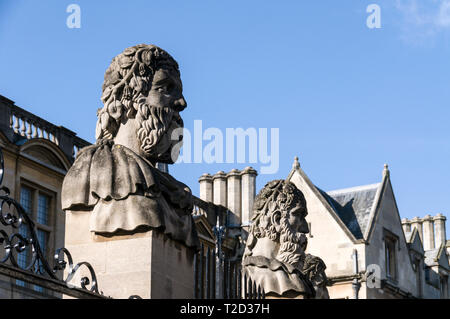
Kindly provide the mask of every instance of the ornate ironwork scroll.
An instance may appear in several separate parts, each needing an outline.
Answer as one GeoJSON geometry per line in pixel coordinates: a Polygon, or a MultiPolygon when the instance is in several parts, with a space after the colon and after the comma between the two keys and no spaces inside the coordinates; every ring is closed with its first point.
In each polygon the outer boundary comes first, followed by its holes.
{"type": "MultiPolygon", "coordinates": [[[[19,202],[10,197],[10,190],[4,186],[0,186],[0,223],[4,226],[0,230],[0,252],[3,247],[4,254],[0,254],[1,258],[0,263],[4,264],[9,262],[13,267],[55,280],[60,280],[57,272],[64,271],[68,265],[67,277],[62,281],[70,288],[77,288],[71,282],[79,272],[81,268],[87,268],[89,276],[81,276],[80,283],[81,288],[87,290],[92,293],[102,295],[99,291],[95,272],[92,266],[87,262],[79,262],[74,265],[72,257],[69,251],[65,248],[61,248],[55,251],[52,265],[46,260],[39,243],[34,222],[27,213],[19,202]],[[25,264],[19,262],[18,255],[26,251],[31,252],[31,258],[27,259],[25,264]],[[20,226],[27,228],[26,234],[20,232],[20,226]],[[9,228],[11,230],[11,234],[6,233],[9,228]]],[[[0,185],[3,180],[4,172],[4,162],[2,150],[0,147],[0,185]]]]}

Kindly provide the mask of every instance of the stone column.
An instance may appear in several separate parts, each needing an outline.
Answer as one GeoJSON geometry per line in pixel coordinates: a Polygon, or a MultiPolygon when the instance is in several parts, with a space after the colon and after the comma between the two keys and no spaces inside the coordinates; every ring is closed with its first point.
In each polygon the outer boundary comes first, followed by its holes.
{"type": "Polygon", "coordinates": [[[406,218],[403,218],[401,222],[402,222],[402,226],[404,233],[411,232],[411,225],[410,221],[406,218]]]}
{"type": "Polygon", "coordinates": [[[231,212],[231,220],[229,220],[229,223],[236,226],[241,224],[241,179],[240,170],[234,169],[227,174],[227,207],[231,212]]]}
{"type": "Polygon", "coordinates": [[[439,213],[433,218],[435,229],[435,247],[438,248],[443,244],[445,245],[446,243],[446,229],[445,227],[446,217],[439,213]]]}
{"type": "Polygon", "coordinates": [[[253,205],[256,194],[256,181],[257,171],[251,167],[247,167],[241,172],[242,186],[242,205],[241,220],[243,225],[248,225],[251,220],[252,216],[253,205]]]}
{"type": "Polygon", "coordinates": [[[435,248],[434,241],[434,226],[432,217],[430,215],[426,215],[422,220],[423,236],[423,240],[424,250],[430,250],[435,248]]]}
{"type": "Polygon", "coordinates": [[[226,199],[227,191],[226,174],[222,171],[218,171],[213,177],[213,203],[217,205],[220,205],[226,207],[227,205],[227,197],[226,199]]]}
{"type": "Polygon", "coordinates": [[[209,174],[205,173],[199,178],[200,190],[200,199],[201,199],[207,202],[213,202],[213,177],[209,174]]]}
{"type": "Polygon", "coordinates": [[[418,217],[414,217],[411,221],[411,231],[414,228],[416,228],[418,231],[420,238],[423,244],[423,237],[422,226],[422,222],[420,218],[418,217]]]}

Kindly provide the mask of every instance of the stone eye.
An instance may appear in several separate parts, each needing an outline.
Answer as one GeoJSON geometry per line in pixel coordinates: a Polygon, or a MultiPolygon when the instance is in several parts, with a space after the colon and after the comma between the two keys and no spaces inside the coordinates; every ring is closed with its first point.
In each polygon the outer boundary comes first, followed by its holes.
{"type": "Polygon", "coordinates": [[[174,85],[170,83],[166,85],[164,85],[158,88],[158,92],[163,93],[167,93],[171,92],[174,87],[174,85]]]}
{"type": "Polygon", "coordinates": [[[158,92],[165,93],[167,92],[167,88],[165,86],[161,86],[163,87],[159,87],[158,90],[157,88],[158,92]]]}

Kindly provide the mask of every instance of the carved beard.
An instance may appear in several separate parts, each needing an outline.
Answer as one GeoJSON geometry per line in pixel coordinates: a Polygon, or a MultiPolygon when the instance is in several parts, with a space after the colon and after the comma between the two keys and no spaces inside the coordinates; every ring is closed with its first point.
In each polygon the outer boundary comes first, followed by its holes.
{"type": "Polygon", "coordinates": [[[285,217],[280,220],[281,229],[280,240],[280,248],[278,254],[276,258],[280,261],[284,262],[293,266],[301,270],[303,268],[304,252],[302,248],[306,240],[305,234],[293,230],[288,221],[287,217],[285,217]]]}
{"type": "Polygon", "coordinates": [[[151,158],[157,160],[158,162],[171,163],[175,162],[177,160],[171,158],[171,150],[174,145],[179,142],[171,139],[172,132],[176,129],[183,128],[183,122],[178,112],[169,107],[158,107],[149,105],[144,102],[139,104],[136,119],[140,126],[137,132],[141,150],[151,158]]]}

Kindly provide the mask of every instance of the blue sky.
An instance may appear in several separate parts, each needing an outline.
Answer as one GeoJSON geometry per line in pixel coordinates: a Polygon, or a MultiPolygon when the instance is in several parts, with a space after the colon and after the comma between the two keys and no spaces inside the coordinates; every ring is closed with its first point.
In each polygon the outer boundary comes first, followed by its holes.
{"type": "MultiPolygon", "coordinates": [[[[140,43],[153,43],[167,50],[179,62],[188,107],[182,114],[187,128],[192,131],[194,120],[201,119],[204,127],[231,128],[280,128],[280,168],[276,174],[258,176],[258,190],[269,180],[287,177],[295,156],[299,156],[301,165],[313,182],[324,191],[380,182],[384,162],[388,163],[401,216],[410,218],[439,212],[449,216],[450,172],[450,0],[297,1],[116,1],[56,0],[50,1],[0,0],[0,94],[14,100],[16,104],[56,124],[65,126],[90,142],[94,141],[97,108],[101,107],[100,96],[104,73],[112,58],[125,48],[140,43]],[[366,8],[371,2],[381,6],[382,29],[368,29],[366,8]],[[81,6],[81,29],[68,29],[66,8],[71,2],[81,6]]],[[[170,166],[171,173],[198,194],[197,178],[203,173],[244,167],[250,164],[182,164],[170,166]]]]}

